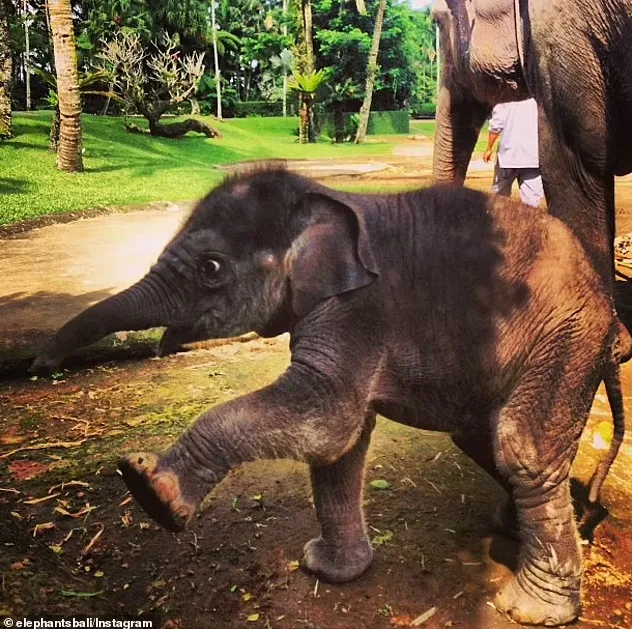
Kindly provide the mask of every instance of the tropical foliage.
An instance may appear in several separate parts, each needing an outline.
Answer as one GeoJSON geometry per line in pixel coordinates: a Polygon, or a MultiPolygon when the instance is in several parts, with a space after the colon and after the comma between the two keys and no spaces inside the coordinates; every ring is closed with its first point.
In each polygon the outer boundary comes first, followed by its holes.
{"type": "MultiPolygon", "coordinates": [[[[73,8],[79,70],[87,73],[93,70],[105,42],[111,41],[121,32],[134,34],[144,49],[152,49],[152,42],[162,42],[167,34],[176,43],[180,54],[199,54],[204,56],[204,71],[197,96],[203,111],[216,113],[218,92],[220,92],[225,118],[235,114],[235,102],[291,99],[290,110],[295,110],[297,95],[288,91],[287,80],[293,72],[303,73],[327,68],[329,86],[345,85],[346,98],[332,101],[345,111],[358,111],[362,102],[378,0],[215,0],[213,7],[207,0],[76,0],[73,8]],[[215,8],[219,87],[215,72],[211,8],[215,8]],[[312,24],[311,33],[305,33],[308,21],[312,24]]],[[[419,109],[423,103],[434,101],[436,77],[436,55],[434,45],[434,28],[428,12],[413,11],[405,0],[387,0],[376,74],[372,108],[380,110],[419,109]]],[[[25,108],[26,66],[50,72],[54,70],[49,18],[42,0],[3,0],[9,20],[13,58],[13,101],[17,109],[25,108]],[[28,60],[25,55],[27,31],[31,40],[28,60]]],[[[45,106],[49,87],[38,77],[31,77],[33,107],[45,106]]],[[[83,102],[87,111],[102,112],[105,100],[93,94],[83,102]]],[[[117,104],[113,103],[112,113],[116,113],[117,104]]],[[[108,92],[108,84],[99,88],[108,92]]],[[[0,27],[0,46],[3,39],[0,27]]]]}

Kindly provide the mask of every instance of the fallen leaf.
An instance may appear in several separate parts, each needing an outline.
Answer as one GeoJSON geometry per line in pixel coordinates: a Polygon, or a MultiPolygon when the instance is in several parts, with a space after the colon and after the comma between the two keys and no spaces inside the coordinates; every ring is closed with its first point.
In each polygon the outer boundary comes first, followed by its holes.
{"type": "Polygon", "coordinates": [[[259,620],[260,614],[258,613],[254,613],[256,614],[252,614],[247,617],[247,622],[256,622],[259,620]]]}
{"type": "Polygon", "coordinates": [[[378,547],[388,543],[392,540],[393,536],[393,531],[387,530],[382,534],[376,535],[371,541],[372,547],[378,547]]]}
{"type": "Polygon", "coordinates": [[[84,555],[88,553],[88,552],[94,545],[103,532],[104,530],[104,525],[101,525],[101,529],[95,534],[88,544],[81,552],[82,555],[84,555]]]}
{"type": "Polygon", "coordinates": [[[71,481],[66,481],[56,485],[52,486],[48,491],[49,494],[56,490],[61,488],[62,490],[67,487],[72,486],[79,486],[88,488],[90,487],[89,483],[83,481],[73,480],[69,480],[71,481]]]}
{"type": "Polygon", "coordinates": [[[69,597],[88,598],[97,596],[102,594],[104,591],[92,592],[78,592],[61,590],[61,595],[65,597],[69,597]]]}
{"type": "MultiPolygon", "coordinates": [[[[9,464],[8,468],[11,475],[15,480],[22,481],[29,480],[38,476],[49,470],[50,466],[39,462],[26,460],[22,460],[20,461],[15,461],[9,464]]],[[[7,455],[0,456],[0,457],[3,458],[7,455]]]]}
{"type": "Polygon", "coordinates": [[[295,571],[299,568],[299,564],[300,565],[298,560],[293,560],[295,561],[291,561],[287,564],[287,568],[289,572],[291,572],[295,571]]]}
{"type": "Polygon", "coordinates": [[[438,608],[436,606],[429,609],[425,612],[416,618],[411,622],[411,626],[417,627],[421,625],[431,618],[436,613],[438,608]]]}
{"type": "Polygon", "coordinates": [[[24,504],[31,505],[33,505],[50,500],[60,495],[59,493],[54,493],[56,494],[48,495],[43,497],[30,499],[24,501],[24,504]]]}
{"type": "Polygon", "coordinates": [[[391,489],[391,485],[387,480],[383,479],[378,479],[370,482],[369,484],[372,489],[379,490],[386,490],[391,489]]]}
{"type": "Polygon", "coordinates": [[[45,522],[47,523],[36,524],[34,528],[33,529],[33,537],[35,537],[41,532],[54,529],[56,525],[52,522],[45,522]]]}
{"type": "Polygon", "coordinates": [[[71,448],[81,446],[86,440],[86,438],[80,440],[71,442],[48,442],[21,447],[0,455],[0,459],[7,458],[18,452],[57,448],[71,448]]]}
{"type": "Polygon", "coordinates": [[[242,597],[242,601],[247,602],[250,600],[251,600],[252,596],[250,593],[246,592],[242,597]]]}

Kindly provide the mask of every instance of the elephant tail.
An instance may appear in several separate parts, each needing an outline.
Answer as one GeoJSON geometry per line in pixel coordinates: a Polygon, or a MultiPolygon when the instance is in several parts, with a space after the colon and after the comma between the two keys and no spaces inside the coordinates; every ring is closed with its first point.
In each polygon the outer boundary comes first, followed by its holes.
{"type": "Polygon", "coordinates": [[[620,377],[620,359],[616,354],[606,367],[604,375],[604,380],[607,396],[613,419],[613,435],[609,449],[605,457],[598,465],[589,483],[589,502],[594,504],[598,500],[602,484],[605,480],[612,464],[615,460],[625,435],[625,415],[620,377]]]}

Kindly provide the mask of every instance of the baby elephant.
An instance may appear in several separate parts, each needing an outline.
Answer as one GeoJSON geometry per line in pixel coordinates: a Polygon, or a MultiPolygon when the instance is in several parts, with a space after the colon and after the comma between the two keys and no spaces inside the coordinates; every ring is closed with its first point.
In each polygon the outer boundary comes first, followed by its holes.
{"type": "Polygon", "coordinates": [[[191,521],[205,495],[240,463],[259,458],[292,458],[310,465],[315,508],[323,533],[304,547],[303,567],[334,584],[352,580],[368,568],[373,556],[362,513],[362,489],[366,454],[377,413],[409,426],[449,432],[455,442],[510,493],[521,540],[518,573],[497,593],[496,607],[522,623],[557,625],[572,621],[579,614],[582,561],[569,487],[569,474],[597,387],[605,378],[617,429],[612,449],[593,479],[594,499],[621,440],[624,420],[619,382],[620,332],[611,302],[574,237],[562,223],[540,211],[510,200],[460,188],[433,188],[393,195],[342,194],[283,170],[264,170],[229,179],[203,199],[144,279],[132,287],[86,310],[60,330],[37,360],[37,367],[55,367],[74,349],[115,331],[164,325],[181,336],[229,337],[251,331],[267,336],[291,332],[291,365],[272,385],[211,409],[164,454],[133,454],[120,460],[120,470],[134,497],[155,520],[174,532],[191,521]]]}

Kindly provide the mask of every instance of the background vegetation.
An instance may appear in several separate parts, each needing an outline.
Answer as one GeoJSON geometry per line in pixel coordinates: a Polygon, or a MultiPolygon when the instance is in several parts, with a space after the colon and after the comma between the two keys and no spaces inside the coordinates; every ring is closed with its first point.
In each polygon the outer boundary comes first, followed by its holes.
{"type": "MultiPolygon", "coordinates": [[[[222,88],[223,116],[258,115],[262,108],[259,102],[282,103],[283,76],[301,64],[301,0],[219,0],[216,5],[218,57],[222,88]],[[254,103],[250,108],[241,103],[254,103]]],[[[137,34],[148,51],[167,34],[179,42],[181,54],[204,53],[205,71],[196,94],[202,113],[216,113],[216,97],[209,0],[80,0],[72,3],[80,72],[90,72],[100,64],[98,57],[104,41],[113,39],[120,30],[137,34]]],[[[388,0],[378,61],[378,71],[372,109],[432,112],[436,88],[435,30],[428,11],[413,11],[404,0],[388,0]]],[[[312,0],[315,69],[327,69],[328,76],[320,101],[326,109],[334,102],[342,102],[345,111],[359,111],[368,55],[378,0],[366,0],[366,14],[361,14],[354,0],[312,0]]],[[[33,70],[54,71],[49,21],[44,0],[2,0],[8,8],[13,58],[13,97],[15,110],[27,110],[26,79],[31,72],[31,108],[50,107],[50,86],[33,70]]],[[[104,99],[96,95],[84,95],[84,111],[98,113],[104,111],[104,99]]],[[[295,97],[290,104],[290,113],[296,113],[295,97]]],[[[107,109],[119,104],[110,102],[107,109]]]]}
{"type": "MultiPolygon", "coordinates": [[[[381,136],[366,145],[345,144],[336,146],[325,139],[311,146],[296,143],[297,118],[252,118],[228,120],[221,124],[222,138],[213,140],[197,135],[187,136],[176,141],[126,132],[119,118],[84,115],[85,170],[81,175],[63,173],[54,168],[55,155],[48,150],[48,133],[52,112],[17,113],[14,117],[17,138],[0,148],[1,171],[0,176],[0,225],[49,214],[113,205],[121,205],[170,200],[174,201],[196,199],[206,194],[226,174],[214,166],[248,160],[276,158],[288,159],[373,158],[392,154],[392,138],[381,136]]],[[[413,122],[412,132],[433,136],[434,121],[413,122]]]]}

